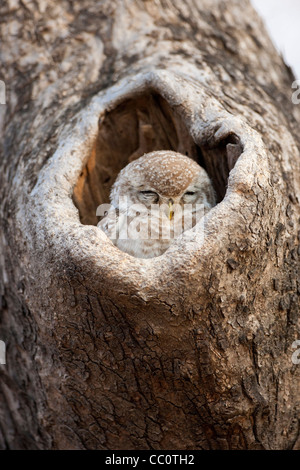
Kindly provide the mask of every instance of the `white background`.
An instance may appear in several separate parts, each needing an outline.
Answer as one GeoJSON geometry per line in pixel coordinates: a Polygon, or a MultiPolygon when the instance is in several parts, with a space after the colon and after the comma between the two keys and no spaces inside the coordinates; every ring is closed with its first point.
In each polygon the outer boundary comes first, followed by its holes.
{"type": "Polygon", "coordinates": [[[270,35],[278,49],[282,54],[285,60],[285,62],[293,68],[296,79],[300,79],[300,0],[251,0],[254,6],[264,20],[270,35]]]}

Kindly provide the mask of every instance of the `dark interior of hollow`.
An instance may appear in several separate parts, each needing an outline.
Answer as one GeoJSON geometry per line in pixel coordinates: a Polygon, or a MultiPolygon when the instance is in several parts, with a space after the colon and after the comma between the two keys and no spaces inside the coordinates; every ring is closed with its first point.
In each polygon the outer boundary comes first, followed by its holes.
{"type": "Polygon", "coordinates": [[[121,169],[130,162],[146,153],[157,150],[173,150],[186,155],[197,161],[208,173],[213,183],[219,202],[223,199],[226,191],[228,175],[242,151],[238,137],[232,134],[214,147],[204,142],[198,145],[193,140],[181,116],[158,93],[149,92],[144,95],[128,99],[111,111],[107,113],[99,123],[99,132],[87,164],[83,170],[74,189],[73,200],[79,211],[81,223],[89,225],[97,225],[99,219],[96,215],[96,209],[100,204],[109,202],[109,195],[111,187],[121,169]]]}

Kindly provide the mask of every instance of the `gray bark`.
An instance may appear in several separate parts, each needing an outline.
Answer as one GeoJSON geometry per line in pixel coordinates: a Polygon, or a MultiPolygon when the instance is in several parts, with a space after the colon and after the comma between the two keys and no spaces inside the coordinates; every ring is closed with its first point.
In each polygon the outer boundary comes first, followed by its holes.
{"type": "Polygon", "coordinates": [[[1,319],[0,338],[7,344],[7,364],[0,366],[0,448],[20,449],[299,449],[299,366],[292,365],[292,343],[299,338],[299,219],[300,169],[299,108],[291,104],[292,75],[274,49],[259,18],[247,0],[180,0],[26,1],[9,1],[0,7],[1,47],[1,76],[7,87],[7,104],[3,115],[1,149],[1,319]],[[96,226],[96,206],[106,200],[115,175],[128,161],[148,151],[168,148],[190,155],[206,168],[214,183],[219,203],[204,219],[203,231],[185,235],[161,257],[145,261],[118,251],[96,226]]]}

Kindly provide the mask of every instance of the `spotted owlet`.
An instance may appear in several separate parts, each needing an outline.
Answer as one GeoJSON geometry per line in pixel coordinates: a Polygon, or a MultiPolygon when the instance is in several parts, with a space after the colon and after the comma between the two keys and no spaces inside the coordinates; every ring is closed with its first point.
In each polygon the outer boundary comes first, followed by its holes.
{"type": "Polygon", "coordinates": [[[110,196],[111,205],[97,215],[105,216],[98,225],[120,250],[139,258],[152,258],[163,254],[179,235],[191,228],[216,204],[214,189],[206,171],[193,160],[179,153],[171,151],[156,151],[144,155],[126,166],[119,174],[112,188],[110,196]]]}

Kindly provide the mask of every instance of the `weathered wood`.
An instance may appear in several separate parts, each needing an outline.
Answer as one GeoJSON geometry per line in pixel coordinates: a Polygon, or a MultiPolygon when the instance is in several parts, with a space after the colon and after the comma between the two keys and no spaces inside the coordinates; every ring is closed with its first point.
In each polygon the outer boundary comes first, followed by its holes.
{"type": "Polygon", "coordinates": [[[0,448],[17,449],[299,449],[299,366],[292,364],[292,342],[299,338],[299,212],[300,176],[299,108],[291,103],[292,74],[277,54],[248,0],[146,0],[59,2],[37,0],[33,3],[15,0],[0,6],[1,46],[1,76],[7,87],[7,102],[2,129],[1,162],[1,320],[0,337],[7,345],[7,365],[0,365],[0,448]],[[119,169],[141,153],[164,147],[187,153],[205,167],[212,177],[220,202],[205,218],[202,231],[185,234],[164,256],[148,260],[136,259],[117,250],[96,226],[95,209],[104,200],[119,169]]]}

